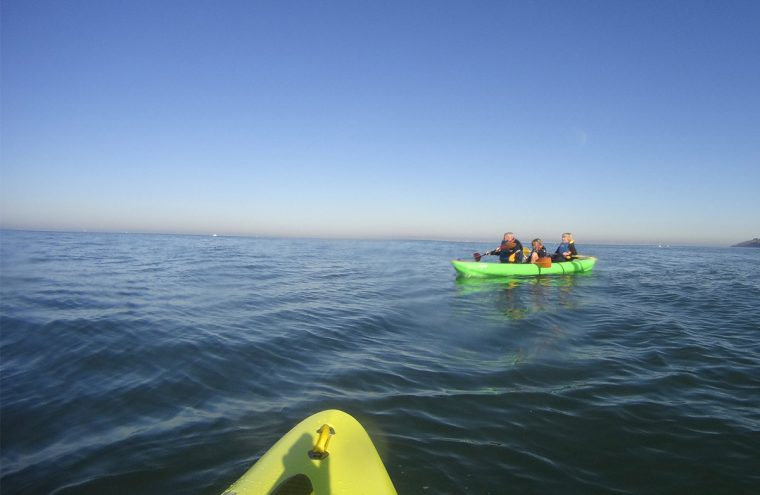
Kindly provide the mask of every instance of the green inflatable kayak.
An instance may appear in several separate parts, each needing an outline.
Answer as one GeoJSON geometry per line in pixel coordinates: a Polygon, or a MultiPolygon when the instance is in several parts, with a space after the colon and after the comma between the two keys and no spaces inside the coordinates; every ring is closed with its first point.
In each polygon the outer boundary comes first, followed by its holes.
{"type": "Polygon", "coordinates": [[[338,410],[326,410],[310,416],[294,427],[278,441],[237,481],[221,495],[396,495],[396,491],[376,449],[367,433],[358,421],[348,414],[338,410]]]}
{"type": "Polygon", "coordinates": [[[481,262],[465,260],[452,260],[451,263],[460,276],[481,278],[492,277],[513,277],[568,274],[586,272],[592,270],[598,258],[590,256],[578,256],[571,261],[552,263],[550,267],[543,267],[539,265],[530,263],[503,263],[481,262]]]}

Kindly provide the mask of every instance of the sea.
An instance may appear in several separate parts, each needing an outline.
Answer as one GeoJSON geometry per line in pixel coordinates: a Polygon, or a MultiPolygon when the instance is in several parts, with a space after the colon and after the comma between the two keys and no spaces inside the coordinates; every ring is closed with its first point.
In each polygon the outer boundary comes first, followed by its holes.
{"type": "Polygon", "coordinates": [[[399,494],[760,494],[760,249],[719,247],[594,245],[577,240],[579,253],[599,257],[592,273],[514,279],[479,280],[458,278],[449,262],[495,246],[476,242],[290,239],[278,238],[4,231],[0,233],[0,492],[4,494],[220,494],[299,421],[320,410],[336,408],[353,415],[368,431],[399,494]]]}

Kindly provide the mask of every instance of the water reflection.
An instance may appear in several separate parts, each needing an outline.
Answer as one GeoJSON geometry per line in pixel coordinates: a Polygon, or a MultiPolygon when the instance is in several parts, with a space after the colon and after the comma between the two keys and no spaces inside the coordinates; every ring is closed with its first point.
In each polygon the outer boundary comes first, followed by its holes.
{"type": "Polygon", "coordinates": [[[455,284],[459,309],[467,325],[473,317],[478,318],[477,338],[473,338],[473,328],[462,334],[462,341],[458,343],[460,353],[469,350],[471,354],[462,354],[453,360],[481,371],[485,369],[495,371],[510,367],[550,360],[566,351],[567,329],[564,325],[568,318],[565,313],[582,305],[586,292],[583,287],[590,280],[586,274],[576,274],[563,276],[507,278],[457,278],[455,284]]]}
{"type": "Polygon", "coordinates": [[[480,278],[458,277],[456,283],[459,295],[464,296],[480,295],[485,296],[495,296],[496,305],[499,313],[512,320],[520,320],[533,313],[548,311],[558,308],[573,308],[578,304],[574,295],[574,289],[580,281],[592,275],[591,273],[579,273],[572,275],[549,277],[495,278],[480,278]]]}

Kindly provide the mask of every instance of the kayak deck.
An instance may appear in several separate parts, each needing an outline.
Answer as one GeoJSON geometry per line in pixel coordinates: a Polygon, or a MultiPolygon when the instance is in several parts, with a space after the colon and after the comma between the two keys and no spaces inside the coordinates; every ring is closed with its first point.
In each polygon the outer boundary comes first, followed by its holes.
{"type": "Polygon", "coordinates": [[[239,479],[221,495],[352,495],[357,494],[380,495],[395,495],[396,491],[379,455],[366,431],[356,419],[344,412],[337,410],[327,410],[315,414],[302,421],[287,433],[273,446],[239,479]]]}
{"type": "Polygon", "coordinates": [[[587,272],[593,269],[598,258],[591,256],[579,256],[571,261],[561,262],[553,262],[549,268],[543,268],[538,265],[530,263],[503,263],[479,262],[468,260],[452,260],[451,262],[455,270],[462,276],[483,278],[490,277],[518,277],[527,276],[558,275],[587,272]]]}

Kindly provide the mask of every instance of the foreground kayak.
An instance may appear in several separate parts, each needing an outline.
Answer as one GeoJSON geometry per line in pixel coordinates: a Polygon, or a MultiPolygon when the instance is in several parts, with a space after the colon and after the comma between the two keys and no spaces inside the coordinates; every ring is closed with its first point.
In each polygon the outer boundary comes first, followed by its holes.
{"type": "Polygon", "coordinates": [[[543,268],[538,265],[529,263],[499,263],[453,260],[451,262],[456,271],[460,274],[467,277],[507,277],[568,274],[586,272],[592,270],[598,258],[590,256],[579,256],[571,261],[554,263],[548,268],[543,268]]]}
{"type": "Polygon", "coordinates": [[[361,424],[351,416],[339,410],[327,410],[312,415],[297,425],[286,434],[249,469],[243,476],[226,490],[222,495],[307,495],[374,494],[379,495],[396,494],[395,489],[374,445],[361,424]]]}

